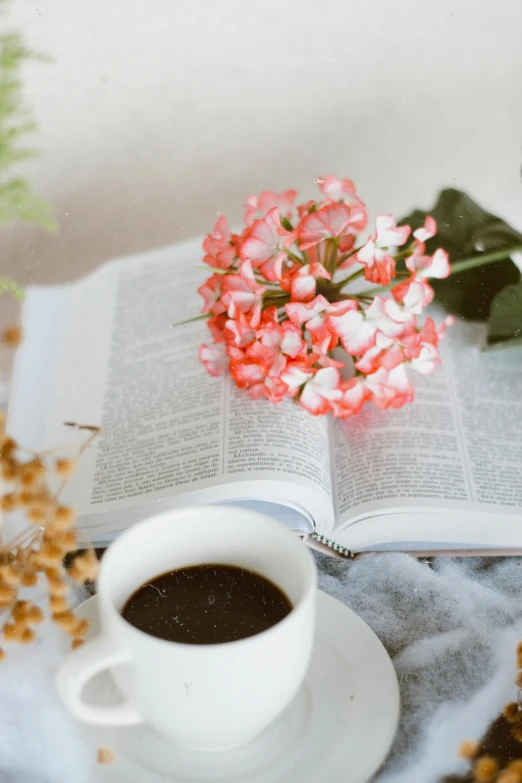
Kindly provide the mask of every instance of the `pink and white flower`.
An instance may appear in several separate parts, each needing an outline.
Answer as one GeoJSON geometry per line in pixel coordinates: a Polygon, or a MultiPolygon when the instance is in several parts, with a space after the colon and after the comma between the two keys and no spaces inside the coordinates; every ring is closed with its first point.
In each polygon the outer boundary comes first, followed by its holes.
{"type": "Polygon", "coordinates": [[[202,363],[209,374],[213,376],[217,376],[221,375],[228,365],[228,357],[226,351],[226,347],[223,341],[209,346],[204,344],[199,348],[199,358],[202,363]]]}
{"type": "Polygon", "coordinates": [[[276,377],[266,376],[263,380],[251,386],[248,390],[252,399],[258,399],[261,397],[266,397],[269,401],[274,403],[281,402],[286,395],[288,390],[286,384],[276,377]]]}
{"type": "Polygon", "coordinates": [[[291,189],[279,194],[269,191],[264,191],[259,196],[253,195],[248,196],[245,203],[245,210],[244,219],[246,226],[252,226],[257,219],[264,218],[270,210],[277,208],[281,217],[291,219],[295,199],[297,195],[297,191],[291,189]]]}
{"type": "Polygon", "coordinates": [[[357,194],[354,183],[348,179],[339,179],[333,175],[329,175],[323,178],[318,177],[316,181],[320,189],[328,200],[328,201],[333,202],[355,203],[364,208],[364,204],[357,194]]]}
{"type": "Polygon", "coordinates": [[[424,278],[428,277],[441,279],[449,276],[451,272],[448,255],[442,248],[437,249],[432,256],[424,255],[424,245],[419,245],[411,256],[406,261],[407,268],[419,278],[424,278]]]}
{"type": "Polygon", "coordinates": [[[288,322],[282,324],[270,324],[258,330],[257,334],[258,340],[247,349],[247,354],[262,361],[267,369],[267,373],[272,377],[279,377],[287,365],[288,360],[296,358],[305,354],[307,349],[307,344],[302,338],[300,329],[288,322]]]}
{"type": "Polygon", "coordinates": [[[335,337],[339,338],[344,349],[352,356],[357,356],[362,354],[374,345],[377,328],[367,320],[364,311],[359,310],[356,302],[353,302],[352,307],[341,314],[335,314],[327,318],[327,325],[328,329],[335,337]]]}
{"type": "Polygon", "coordinates": [[[392,295],[397,302],[401,303],[407,312],[414,314],[421,314],[427,305],[433,300],[434,292],[430,285],[425,280],[412,277],[400,283],[392,289],[392,295]]]}
{"type": "Polygon", "coordinates": [[[360,249],[357,255],[357,260],[365,266],[365,278],[370,281],[382,285],[388,285],[391,279],[395,274],[395,261],[389,250],[404,244],[407,240],[411,230],[409,226],[397,227],[393,215],[379,215],[376,219],[376,235],[368,240],[366,244],[360,249]]]}
{"type": "Polygon", "coordinates": [[[367,214],[351,180],[330,176],[316,179],[324,198],[297,205],[299,223],[295,230],[289,230],[296,193],[291,189],[279,194],[269,191],[248,198],[245,207],[245,228],[240,236],[232,234],[224,217],[219,218],[212,233],[204,239],[205,261],[216,271],[198,288],[214,345],[201,345],[199,356],[208,372],[218,376],[227,366],[238,388],[245,389],[254,400],[263,397],[275,403],[291,396],[315,416],[329,413],[342,419],[356,414],[368,400],[382,409],[398,408],[413,399],[413,388],[404,369],[409,365],[420,374],[430,374],[439,362],[438,344],[451,321],[450,317],[438,328],[430,317],[419,328],[417,318],[434,296],[427,278],[447,276],[450,272],[448,257],[443,248],[427,256],[425,243],[436,234],[437,225],[429,215],[422,226],[414,231],[413,241],[403,254],[395,251],[408,241],[410,226],[398,226],[391,215],[379,215],[374,236],[361,248],[350,253],[357,234],[366,226],[367,214]],[[394,275],[397,258],[404,258],[411,277],[393,286],[389,297],[368,292],[350,297],[348,290],[352,278],[333,284],[332,279],[338,270],[361,262],[367,280],[387,286],[394,275]]]}
{"type": "Polygon", "coordinates": [[[282,324],[277,324],[273,326],[260,329],[258,333],[260,342],[265,346],[275,351],[279,351],[284,355],[289,357],[295,359],[305,351],[307,344],[303,339],[299,328],[290,322],[285,322],[282,324]]]}
{"type": "Polygon", "coordinates": [[[310,302],[316,295],[317,278],[321,278],[330,280],[331,276],[320,262],[313,262],[302,266],[295,264],[287,276],[283,275],[281,286],[284,290],[290,290],[292,301],[303,302],[310,302]]]}
{"type": "Polygon", "coordinates": [[[366,309],[365,314],[369,323],[388,337],[393,338],[397,338],[404,332],[407,325],[411,325],[415,323],[415,315],[400,307],[393,298],[389,297],[385,299],[377,294],[370,306],[366,309]]]}
{"type": "Polygon", "coordinates": [[[306,329],[310,334],[314,345],[322,355],[335,346],[338,341],[336,335],[329,330],[328,323],[328,316],[335,314],[341,314],[357,305],[352,299],[336,303],[330,303],[322,296],[318,294],[312,302],[306,303],[291,302],[285,305],[286,312],[291,322],[297,325],[306,324],[306,329]]]}
{"type": "Polygon", "coordinates": [[[223,303],[227,308],[229,317],[232,319],[236,317],[237,310],[243,313],[250,313],[250,323],[255,328],[259,324],[261,315],[261,299],[262,295],[266,289],[256,282],[249,262],[242,262],[240,270],[240,274],[234,274],[226,275],[223,280],[223,294],[222,299],[223,303]]]}
{"type": "Polygon", "coordinates": [[[408,402],[413,401],[414,395],[414,390],[407,376],[404,364],[401,364],[391,370],[387,370],[383,367],[379,368],[376,372],[367,376],[365,380],[365,385],[370,395],[371,400],[382,410],[386,409],[390,407],[399,408],[408,402]]]}
{"type": "Polygon", "coordinates": [[[299,218],[302,218],[310,212],[312,208],[319,208],[321,205],[317,203],[315,199],[311,199],[306,202],[297,206],[297,213],[299,218]]]}
{"type": "MultiPolygon", "coordinates": [[[[366,213],[360,206],[349,206],[343,203],[331,203],[303,217],[298,226],[297,231],[300,249],[305,250],[327,239],[338,239],[349,238],[349,244],[353,243],[353,237],[366,226],[366,213]]],[[[346,249],[344,244],[342,250],[346,249]]]]}
{"type": "Polygon", "coordinates": [[[197,290],[204,301],[201,313],[213,313],[217,315],[226,311],[226,307],[220,300],[223,293],[222,282],[222,275],[218,274],[214,274],[205,281],[197,290]]]}
{"type": "Polygon", "coordinates": [[[281,279],[283,262],[286,257],[285,249],[290,248],[295,241],[296,236],[294,232],[289,232],[281,226],[278,208],[274,208],[268,212],[265,218],[256,221],[250,229],[241,249],[241,258],[250,262],[253,267],[259,267],[262,274],[270,281],[277,281],[281,279]]]}
{"type": "Polygon", "coordinates": [[[328,412],[332,400],[339,400],[343,395],[339,388],[340,380],[339,371],[333,367],[322,368],[316,371],[302,369],[296,363],[281,375],[281,379],[287,386],[292,397],[301,389],[300,400],[301,405],[314,415],[319,415],[328,412]]]}
{"type": "Polygon", "coordinates": [[[331,401],[332,412],[334,417],[343,418],[347,418],[358,413],[365,402],[369,393],[359,378],[354,378],[340,384],[339,388],[342,393],[340,399],[331,401]]]}
{"type": "Polygon", "coordinates": [[[416,229],[413,233],[414,238],[421,243],[425,242],[434,236],[437,232],[437,225],[435,220],[431,216],[427,216],[424,223],[423,227],[416,229]]]}
{"type": "Polygon", "coordinates": [[[424,343],[421,348],[419,355],[411,360],[411,365],[414,370],[420,374],[424,375],[428,375],[432,373],[440,362],[438,350],[433,344],[428,343],[424,343]]]}
{"type": "Polygon", "coordinates": [[[385,370],[390,370],[402,363],[405,357],[402,348],[393,340],[385,336],[381,331],[376,334],[376,344],[365,352],[365,353],[355,364],[356,369],[366,375],[374,373],[383,366],[385,370]]]}
{"type": "Polygon", "coordinates": [[[221,216],[216,223],[212,234],[207,235],[203,243],[203,248],[206,253],[203,262],[214,268],[225,270],[231,266],[237,258],[237,247],[239,238],[231,233],[229,229],[226,217],[221,216]]]}
{"type": "Polygon", "coordinates": [[[224,334],[227,318],[226,313],[210,317],[206,322],[207,327],[209,330],[212,338],[214,342],[219,342],[225,340],[225,336],[224,334]]]}
{"type": "Polygon", "coordinates": [[[235,318],[230,318],[226,321],[225,328],[225,338],[227,342],[232,343],[238,347],[243,348],[251,344],[256,338],[256,331],[249,319],[241,310],[238,310],[235,318]]]}
{"type": "Polygon", "coordinates": [[[342,393],[339,388],[340,380],[340,373],[335,367],[326,367],[318,370],[306,383],[301,393],[299,401],[302,406],[314,415],[319,415],[327,413],[331,408],[331,402],[341,399],[342,393]]]}

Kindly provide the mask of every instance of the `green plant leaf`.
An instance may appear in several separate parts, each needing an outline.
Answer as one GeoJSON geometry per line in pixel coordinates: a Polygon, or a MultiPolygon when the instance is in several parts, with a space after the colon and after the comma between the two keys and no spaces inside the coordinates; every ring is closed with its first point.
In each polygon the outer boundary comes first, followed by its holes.
{"type": "Polygon", "coordinates": [[[493,300],[490,317],[488,323],[487,342],[489,346],[502,344],[503,346],[519,344],[522,342],[522,281],[517,284],[506,286],[493,300]]]}
{"type": "MultiPolygon", "coordinates": [[[[408,223],[414,230],[422,225],[427,214],[432,215],[438,223],[438,234],[426,243],[428,253],[433,253],[439,246],[447,250],[451,264],[460,260],[522,245],[522,234],[511,227],[500,218],[486,211],[464,193],[455,189],[442,190],[434,207],[428,211],[416,210],[399,222],[408,223]]],[[[510,258],[467,271],[443,280],[432,280],[436,301],[453,314],[470,320],[488,320],[494,298],[507,286],[520,282],[520,272],[510,258]]]]}
{"type": "MultiPolygon", "coordinates": [[[[21,143],[25,137],[36,129],[36,125],[24,108],[22,84],[20,76],[25,61],[32,59],[47,59],[27,48],[18,34],[6,32],[0,34],[0,223],[10,223],[19,220],[36,223],[51,232],[57,230],[57,225],[52,216],[49,206],[35,194],[27,181],[13,171],[14,166],[22,161],[35,157],[36,153],[21,143]]],[[[2,7],[2,0],[0,0],[0,12],[2,7]]]]}
{"type": "Polygon", "coordinates": [[[13,280],[4,276],[0,276],[0,294],[5,293],[11,294],[13,296],[18,300],[22,300],[24,296],[24,292],[20,285],[13,280]]]}

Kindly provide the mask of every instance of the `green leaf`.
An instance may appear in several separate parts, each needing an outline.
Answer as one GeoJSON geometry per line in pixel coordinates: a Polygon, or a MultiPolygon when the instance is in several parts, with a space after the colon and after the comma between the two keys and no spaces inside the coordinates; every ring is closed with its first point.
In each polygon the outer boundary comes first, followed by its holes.
{"type": "Polygon", "coordinates": [[[522,343],[522,281],[517,284],[507,286],[496,296],[492,304],[488,327],[487,342],[489,346],[500,344],[505,345],[522,343]]]}
{"type": "Polygon", "coordinates": [[[17,299],[22,300],[24,296],[23,290],[18,283],[11,279],[0,275],[0,293],[9,293],[17,299]]]}
{"type": "MultiPolygon", "coordinates": [[[[486,211],[464,193],[455,189],[446,189],[441,192],[434,207],[428,211],[416,210],[398,222],[410,224],[413,230],[423,225],[426,214],[432,215],[438,223],[438,234],[426,243],[428,253],[433,253],[439,246],[447,250],[451,264],[460,260],[522,245],[522,234],[511,227],[500,218],[486,211]]],[[[493,300],[505,287],[520,282],[520,272],[510,258],[470,270],[444,280],[431,280],[437,302],[454,315],[473,320],[488,320],[493,300]]]]}
{"type": "MultiPolygon", "coordinates": [[[[29,59],[47,59],[27,48],[18,34],[9,32],[0,34],[0,223],[9,223],[20,220],[36,223],[50,231],[57,231],[57,225],[52,216],[49,206],[35,194],[27,182],[13,172],[13,168],[19,163],[37,155],[32,149],[28,149],[22,142],[25,137],[36,129],[36,125],[24,108],[22,82],[20,77],[23,65],[29,59]]],[[[2,0],[0,0],[0,11],[2,6],[2,0]]]]}

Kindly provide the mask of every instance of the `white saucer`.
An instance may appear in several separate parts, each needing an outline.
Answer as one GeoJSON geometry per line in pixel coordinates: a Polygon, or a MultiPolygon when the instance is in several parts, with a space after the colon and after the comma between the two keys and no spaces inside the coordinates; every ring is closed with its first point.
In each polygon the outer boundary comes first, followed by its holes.
{"type": "MultiPolygon", "coordinates": [[[[117,729],[80,725],[81,732],[94,756],[101,745],[115,750],[116,760],[110,764],[96,766],[96,783],[344,783],[365,783],[383,762],[392,742],[399,718],[399,690],[393,665],[379,639],[359,617],[337,600],[318,591],[316,640],[312,659],[305,683],[295,700],[263,734],[251,743],[232,751],[209,753],[193,751],[170,744],[145,725],[117,729]]],[[[121,698],[110,675],[104,672],[89,683],[85,698],[96,703],[117,703],[121,698]]],[[[92,637],[99,632],[97,598],[91,598],[75,610],[77,615],[92,621],[92,637]]]]}

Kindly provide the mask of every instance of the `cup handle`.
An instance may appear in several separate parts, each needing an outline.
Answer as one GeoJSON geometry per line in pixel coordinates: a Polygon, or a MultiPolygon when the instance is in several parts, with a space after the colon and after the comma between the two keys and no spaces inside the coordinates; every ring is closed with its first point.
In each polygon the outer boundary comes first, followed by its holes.
{"type": "Polygon", "coordinates": [[[143,722],[137,711],[127,699],[118,705],[93,705],[85,703],[82,698],[82,691],[89,680],[98,673],[110,667],[129,662],[130,658],[129,654],[114,646],[114,641],[103,634],[70,654],[58,671],[57,680],[58,691],[63,702],[74,715],[86,722],[100,725],[113,726],[133,725],[143,722]]]}

